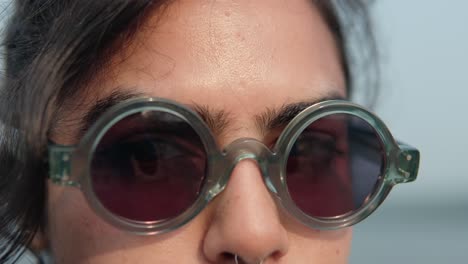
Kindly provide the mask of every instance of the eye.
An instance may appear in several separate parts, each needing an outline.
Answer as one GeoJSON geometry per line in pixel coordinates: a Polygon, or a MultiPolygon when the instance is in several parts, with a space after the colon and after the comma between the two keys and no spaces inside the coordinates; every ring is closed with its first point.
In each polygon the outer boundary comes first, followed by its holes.
{"type": "Polygon", "coordinates": [[[337,141],[334,136],[322,132],[316,131],[305,131],[297,140],[293,147],[291,151],[291,155],[303,157],[307,157],[309,161],[315,164],[329,164],[332,160],[338,156],[341,156],[345,153],[339,149],[337,145],[337,141]]]}
{"type": "Polygon", "coordinates": [[[145,139],[141,139],[130,144],[129,145],[128,154],[130,162],[134,176],[140,180],[154,180],[163,178],[164,174],[159,173],[160,169],[160,164],[161,160],[165,158],[164,156],[172,155],[168,152],[171,151],[176,154],[175,148],[172,148],[163,142],[147,138],[145,139]]]}
{"type": "Polygon", "coordinates": [[[112,143],[105,147],[100,149],[96,156],[94,163],[94,169],[104,169],[110,172],[104,175],[121,178],[131,182],[163,180],[169,177],[174,177],[181,174],[182,171],[199,169],[195,165],[204,164],[199,161],[204,158],[202,151],[199,146],[195,146],[186,140],[174,136],[149,134],[134,135],[127,139],[112,143]]]}

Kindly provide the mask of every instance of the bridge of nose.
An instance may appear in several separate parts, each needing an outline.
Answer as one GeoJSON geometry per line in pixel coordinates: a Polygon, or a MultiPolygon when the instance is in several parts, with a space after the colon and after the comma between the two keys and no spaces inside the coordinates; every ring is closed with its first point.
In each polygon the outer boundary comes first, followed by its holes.
{"type": "Polygon", "coordinates": [[[277,189],[272,181],[272,174],[279,172],[278,156],[270,150],[267,146],[257,139],[249,138],[242,138],[234,141],[224,148],[223,155],[225,159],[225,166],[227,177],[228,179],[237,164],[243,160],[250,159],[256,161],[261,172],[265,183],[271,192],[276,195],[278,194],[277,189]]]}
{"type": "Polygon", "coordinates": [[[274,154],[272,153],[270,149],[257,139],[249,138],[242,138],[234,141],[224,148],[224,155],[228,162],[234,166],[239,162],[245,159],[252,159],[257,161],[260,165],[263,163],[268,163],[272,158],[274,154]]]}

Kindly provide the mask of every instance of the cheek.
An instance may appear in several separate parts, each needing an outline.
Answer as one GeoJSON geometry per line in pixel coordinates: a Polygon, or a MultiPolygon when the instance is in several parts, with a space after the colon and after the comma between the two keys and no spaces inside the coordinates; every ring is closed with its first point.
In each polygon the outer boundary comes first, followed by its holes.
{"type": "Polygon", "coordinates": [[[351,247],[353,229],[351,227],[332,231],[327,231],[313,230],[303,225],[297,221],[284,214],[280,214],[282,223],[288,231],[288,235],[291,245],[291,246],[286,257],[285,263],[309,263],[332,264],[345,264],[349,262],[349,258],[351,247]]]}
{"type": "MultiPolygon", "coordinates": [[[[302,260],[314,260],[306,263],[337,264],[344,264],[348,263],[350,254],[352,234],[352,229],[349,228],[341,230],[335,231],[312,231],[308,230],[300,234],[296,233],[290,234],[290,239],[295,241],[296,247],[292,247],[289,253],[293,256],[300,256],[302,260]]],[[[303,263],[299,261],[293,261],[290,263],[303,263]]]]}
{"type": "Polygon", "coordinates": [[[115,246],[116,242],[109,241],[108,238],[114,236],[112,229],[106,226],[91,210],[81,192],[76,189],[59,187],[49,183],[48,188],[49,197],[48,198],[48,221],[47,232],[50,239],[52,252],[58,263],[68,263],[69,261],[78,262],[82,262],[92,258],[100,253],[103,242],[112,244],[109,246],[115,246]]]}
{"type": "Polygon", "coordinates": [[[167,263],[179,258],[187,258],[184,263],[189,263],[194,260],[201,257],[198,248],[202,240],[205,220],[201,217],[179,230],[158,236],[140,236],[124,232],[110,225],[94,213],[79,190],[71,188],[58,187],[49,183],[48,188],[49,195],[48,200],[48,223],[46,231],[50,241],[51,250],[56,264],[89,263],[97,264],[116,263],[167,263]]]}

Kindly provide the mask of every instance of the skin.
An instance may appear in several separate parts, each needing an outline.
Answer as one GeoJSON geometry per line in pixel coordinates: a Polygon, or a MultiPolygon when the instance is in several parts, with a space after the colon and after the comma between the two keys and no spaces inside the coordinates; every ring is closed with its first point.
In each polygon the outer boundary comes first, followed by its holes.
{"type": "MultiPolygon", "coordinates": [[[[134,87],[133,90],[151,96],[168,98],[184,104],[196,103],[217,110],[224,110],[229,118],[228,129],[215,138],[221,148],[240,137],[251,137],[270,144],[282,131],[260,131],[255,124],[254,116],[268,109],[276,109],[285,104],[319,99],[330,94],[346,97],[344,77],[334,39],[317,9],[305,0],[203,1],[176,1],[162,12],[155,12],[140,29],[129,46],[116,52],[109,65],[92,80],[82,103],[74,107],[72,101],[68,111],[64,109],[63,116],[70,117],[56,126],[53,140],[62,144],[76,144],[78,140],[72,136],[77,130],[76,118],[81,118],[93,102],[107,96],[120,87],[134,87]]],[[[48,221],[47,234],[52,252],[58,263],[234,263],[233,254],[239,255],[249,264],[265,258],[264,264],[281,263],[347,263],[351,239],[351,228],[334,231],[311,230],[288,215],[276,205],[265,185],[255,161],[243,160],[235,167],[225,190],[193,220],[178,230],[163,235],[149,236],[138,236],[124,232],[110,225],[93,212],[80,190],[48,184],[48,221]]]]}

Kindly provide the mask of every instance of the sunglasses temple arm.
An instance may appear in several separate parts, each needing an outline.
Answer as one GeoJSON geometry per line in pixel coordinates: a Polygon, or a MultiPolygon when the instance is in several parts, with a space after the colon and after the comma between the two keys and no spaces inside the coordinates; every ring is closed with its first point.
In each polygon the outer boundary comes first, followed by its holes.
{"type": "Polygon", "coordinates": [[[67,186],[80,187],[80,183],[72,181],[70,177],[71,173],[71,160],[72,154],[75,148],[74,147],[58,145],[54,144],[49,144],[49,156],[49,179],[55,184],[63,186],[67,186]]]}
{"type": "Polygon", "coordinates": [[[399,149],[397,156],[397,163],[396,161],[398,173],[400,176],[396,182],[397,183],[402,183],[411,182],[416,180],[419,168],[420,152],[415,148],[411,146],[401,142],[397,142],[399,149]]]}

